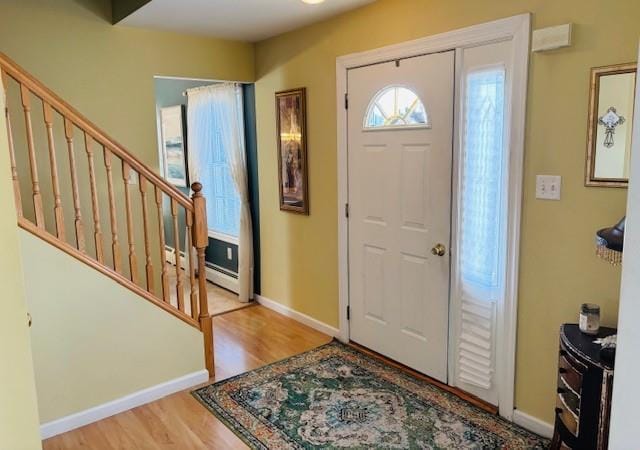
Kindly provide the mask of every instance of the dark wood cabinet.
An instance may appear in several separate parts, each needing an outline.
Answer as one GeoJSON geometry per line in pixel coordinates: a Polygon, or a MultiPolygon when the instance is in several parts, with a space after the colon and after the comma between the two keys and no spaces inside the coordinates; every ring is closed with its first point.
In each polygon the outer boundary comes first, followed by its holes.
{"type": "Polygon", "coordinates": [[[613,377],[613,362],[604,360],[600,356],[600,345],[593,343],[597,338],[615,334],[617,329],[603,327],[597,336],[590,336],[582,333],[577,324],[563,324],[560,330],[560,340],[554,435],[550,449],[560,449],[567,448],[579,450],[596,450],[607,449],[608,441],[610,407],[613,377]]]}

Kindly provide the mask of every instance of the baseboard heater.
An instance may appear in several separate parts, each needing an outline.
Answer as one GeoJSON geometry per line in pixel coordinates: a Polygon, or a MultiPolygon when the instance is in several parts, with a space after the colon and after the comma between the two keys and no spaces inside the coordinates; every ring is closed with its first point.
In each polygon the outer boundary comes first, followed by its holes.
{"type": "MultiPolygon", "coordinates": [[[[207,280],[221,287],[237,294],[239,292],[238,285],[238,274],[232,271],[207,261],[205,262],[206,268],[206,276],[207,280]]],[[[176,264],[175,251],[172,247],[165,246],[166,261],[175,266],[176,264]]],[[[180,251],[180,256],[181,266],[184,268],[188,267],[188,262],[186,253],[184,251],[180,251]]]]}
{"type": "Polygon", "coordinates": [[[238,279],[238,275],[237,273],[215,264],[207,261],[205,264],[208,270],[209,269],[214,270],[220,273],[233,278],[238,279]]]}

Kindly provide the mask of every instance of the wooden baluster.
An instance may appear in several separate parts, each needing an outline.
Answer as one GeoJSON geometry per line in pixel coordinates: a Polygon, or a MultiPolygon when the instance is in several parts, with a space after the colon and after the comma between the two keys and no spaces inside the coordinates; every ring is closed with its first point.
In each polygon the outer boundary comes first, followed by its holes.
{"type": "Polygon", "coordinates": [[[32,191],[36,223],[37,227],[41,228],[45,227],[42,199],[40,189],[36,155],[31,117],[31,105],[30,92],[28,88],[21,84],[20,87],[22,104],[24,113],[28,152],[30,165],[32,185],[32,191]]]}
{"type": "Polygon", "coordinates": [[[149,292],[154,292],[154,286],[153,269],[150,244],[147,213],[147,180],[143,175],[139,175],[139,187],[141,195],[142,210],[144,234],[144,240],[146,263],[145,262],[146,274],[146,285],[149,292]]]}
{"type": "Polygon", "coordinates": [[[61,196],[59,184],[59,178],[56,153],[55,148],[55,142],[53,134],[53,116],[51,106],[45,101],[43,101],[43,112],[47,135],[51,175],[55,206],[54,207],[54,212],[56,227],[57,237],[66,242],[66,235],[64,225],[64,220],[61,196]]]}
{"type": "Polygon", "coordinates": [[[6,93],[8,92],[8,77],[5,71],[1,69],[0,74],[3,83],[5,98],[5,113],[10,159],[11,171],[14,190],[14,198],[16,207],[17,215],[19,218],[23,216],[19,181],[16,161],[14,143],[12,131],[9,107],[6,93]]]}
{"type": "Polygon", "coordinates": [[[161,262],[162,266],[161,279],[163,298],[165,302],[170,302],[170,294],[168,273],[168,269],[166,261],[165,239],[164,220],[162,205],[162,190],[156,185],[155,192],[159,231],[160,253],[161,262]]]}
{"type": "Polygon", "coordinates": [[[193,211],[185,210],[186,215],[187,239],[186,238],[187,246],[184,252],[188,252],[189,278],[190,282],[190,300],[191,314],[192,318],[198,320],[197,288],[196,284],[195,269],[193,257],[193,211]]]}
{"type": "Polygon", "coordinates": [[[128,252],[131,279],[134,283],[138,284],[138,275],[137,260],[135,252],[134,232],[130,193],[130,176],[131,172],[129,164],[124,161],[122,163],[122,172],[124,184],[126,216],[129,254],[128,252]]]}
{"type": "Polygon", "coordinates": [[[208,231],[206,213],[206,201],[201,192],[202,188],[202,184],[197,182],[192,184],[194,209],[194,221],[193,244],[197,251],[198,267],[199,300],[200,312],[199,319],[201,331],[203,332],[205,365],[209,373],[210,379],[214,377],[213,327],[212,320],[208,310],[208,305],[206,281],[205,251],[208,245],[208,231]]]}
{"type": "Polygon", "coordinates": [[[176,285],[178,309],[184,312],[184,295],[183,276],[181,266],[180,241],[178,219],[178,205],[175,199],[171,198],[171,212],[173,220],[174,247],[176,274],[177,284],[176,285]]]}
{"type": "Polygon", "coordinates": [[[113,183],[112,156],[111,151],[104,147],[104,161],[106,170],[110,216],[110,224],[112,239],[112,245],[113,265],[115,272],[122,273],[121,258],[121,252],[118,234],[117,213],[115,202],[114,188],[113,183]]]}
{"type": "Polygon", "coordinates": [[[75,155],[73,140],[73,123],[65,117],[64,119],[65,137],[67,142],[72,190],[75,218],[74,222],[77,248],[82,252],[85,252],[85,245],[84,230],[82,218],[78,186],[76,166],[75,155]]]}
{"type": "Polygon", "coordinates": [[[89,176],[94,227],[94,238],[96,254],[96,258],[100,263],[104,263],[104,253],[99,206],[95,171],[94,154],[91,136],[84,132],[85,147],[88,159],[89,176]]]}

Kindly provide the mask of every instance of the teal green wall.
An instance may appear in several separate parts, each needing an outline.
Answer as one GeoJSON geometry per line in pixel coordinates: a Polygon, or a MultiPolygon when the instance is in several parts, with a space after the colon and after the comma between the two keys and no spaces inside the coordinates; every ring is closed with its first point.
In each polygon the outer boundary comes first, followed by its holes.
{"type": "Polygon", "coordinates": [[[252,220],[253,232],[254,264],[254,292],[259,295],[261,291],[260,262],[260,241],[259,200],[258,154],[257,147],[256,124],[255,95],[255,84],[244,84],[243,88],[245,136],[247,159],[248,182],[252,220]]]}
{"type": "Polygon", "coordinates": [[[187,101],[187,97],[181,94],[188,89],[214,84],[212,81],[183,79],[163,78],[154,78],[154,82],[156,99],[156,103],[158,107],[163,107],[179,105],[186,105],[187,101]]]}

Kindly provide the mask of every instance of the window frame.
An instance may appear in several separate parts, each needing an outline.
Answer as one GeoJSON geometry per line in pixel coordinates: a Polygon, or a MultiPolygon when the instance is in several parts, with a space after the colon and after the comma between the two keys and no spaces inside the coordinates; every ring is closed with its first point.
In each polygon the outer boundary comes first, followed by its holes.
{"type": "Polygon", "coordinates": [[[378,90],[368,103],[362,123],[362,130],[365,132],[373,132],[397,130],[426,129],[431,129],[431,124],[430,117],[425,104],[416,91],[407,85],[399,84],[390,84],[378,90]],[[422,105],[425,115],[425,123],[412,124],[396,125],[366,126],[373,109],[376,105],[378,100],[388,91],[393,89],[404,89],[410,91],[416,98],[420,105],[422,105]]]}
{"type": "Polygon", "coordinates": [[[208,237],[214,239],[228,243],[232,244],[239,245],[239,237],[237,237],[224,233],[219,232],[212,229],[208,229],[208,237]]]}

